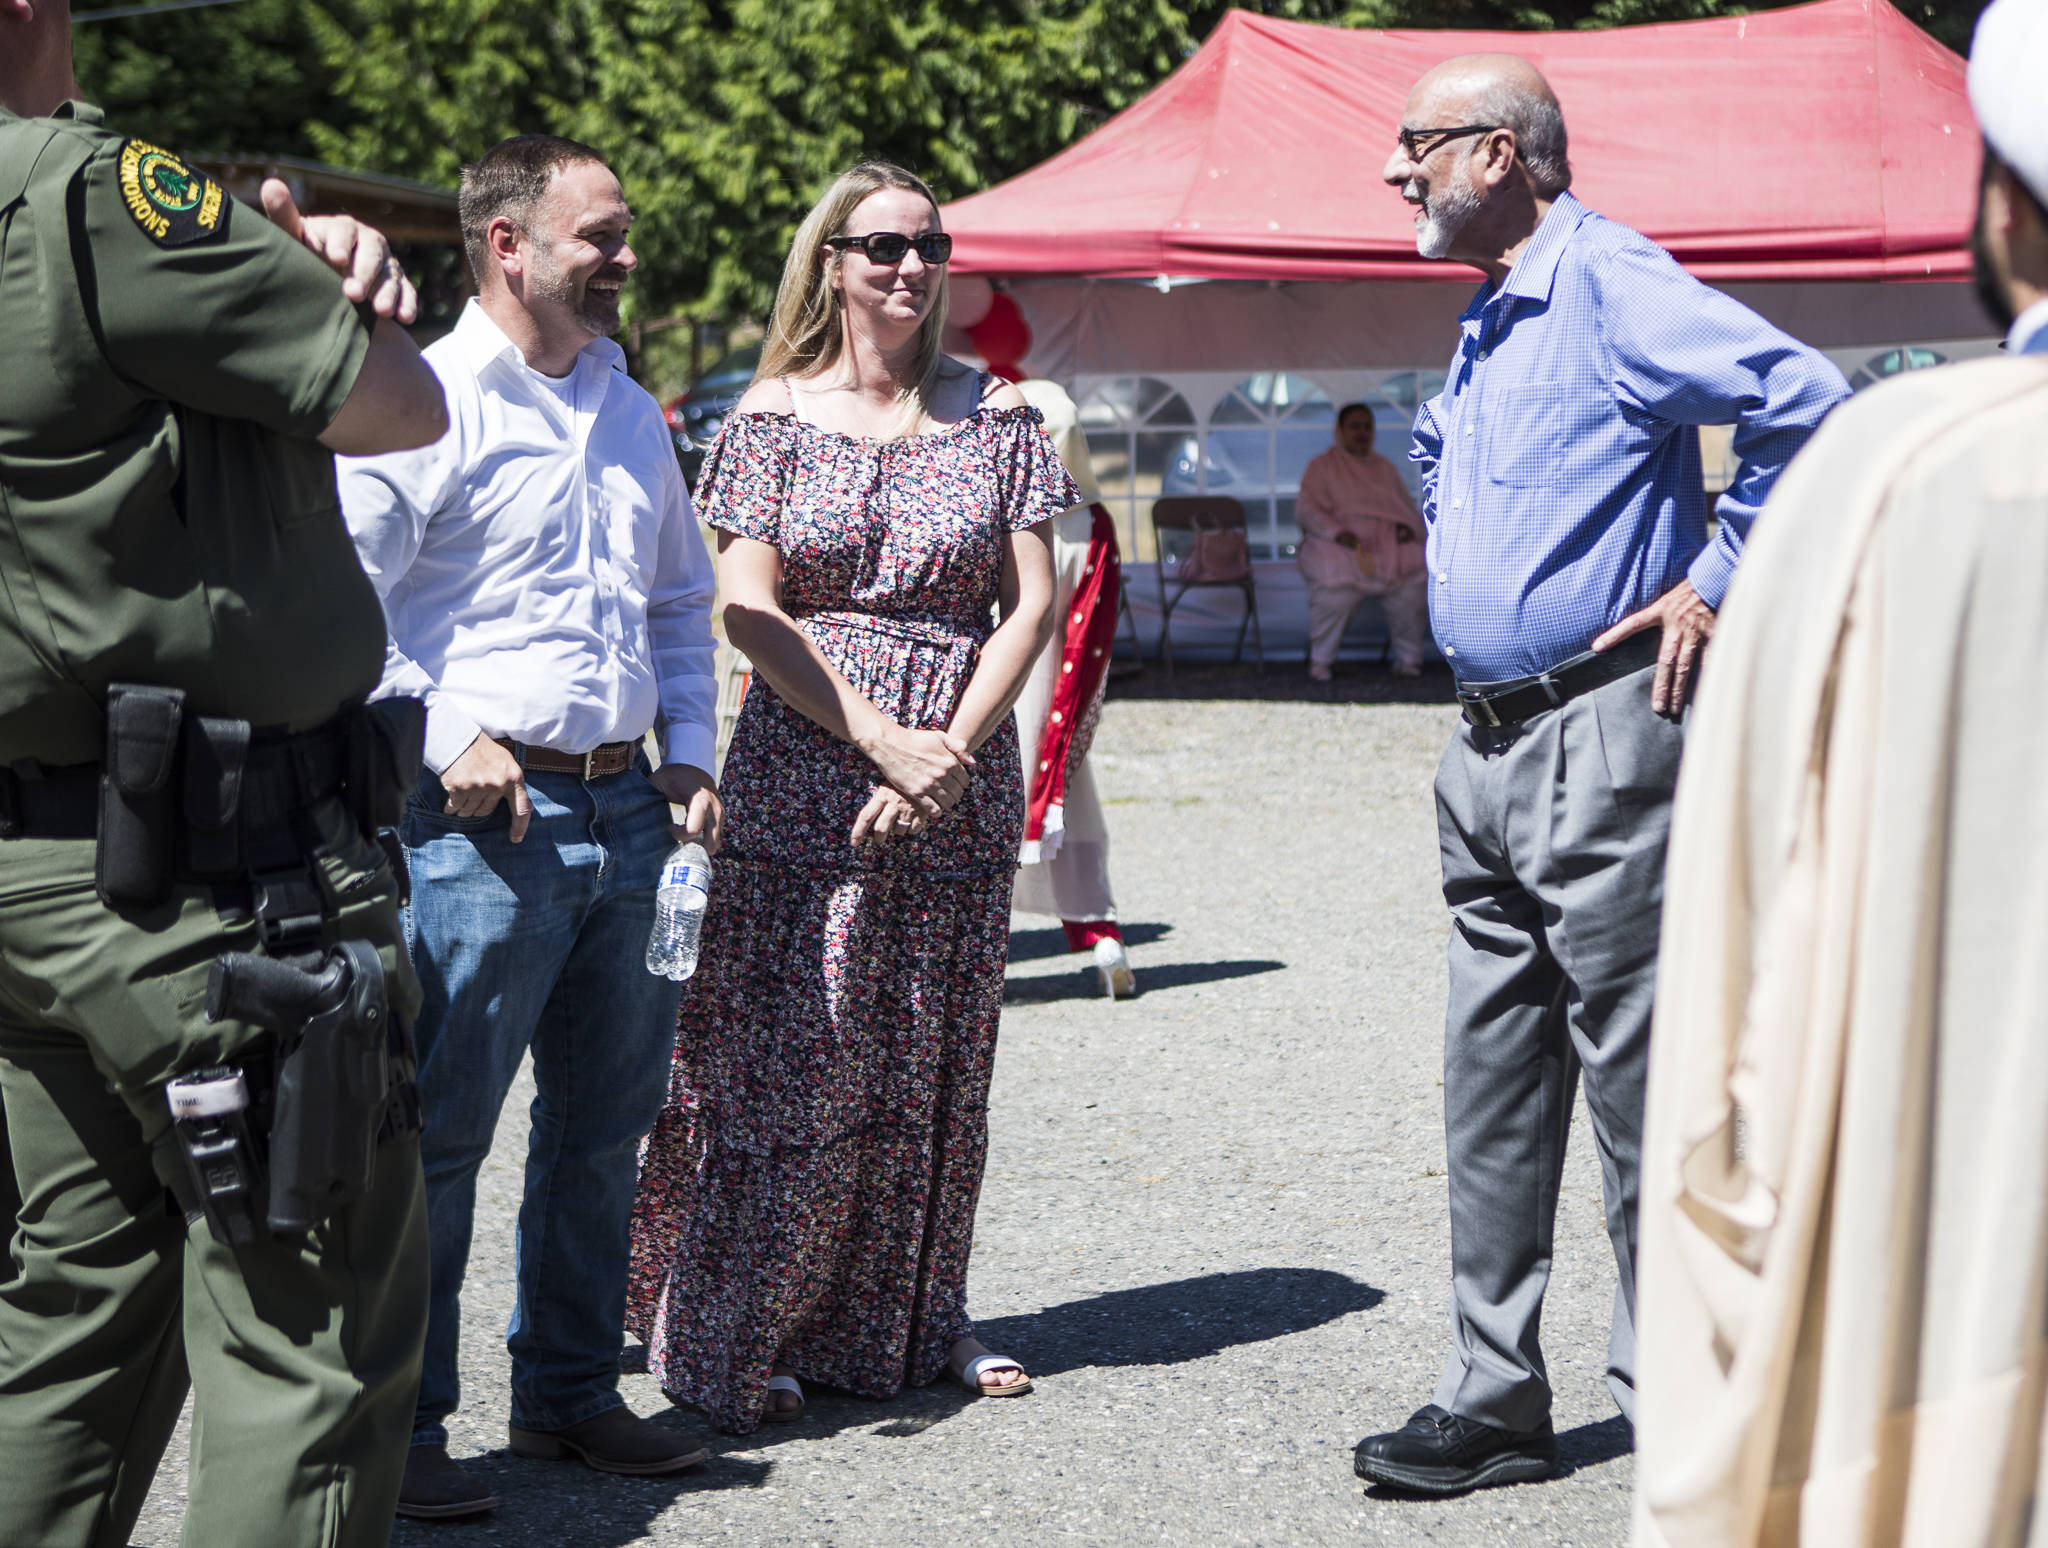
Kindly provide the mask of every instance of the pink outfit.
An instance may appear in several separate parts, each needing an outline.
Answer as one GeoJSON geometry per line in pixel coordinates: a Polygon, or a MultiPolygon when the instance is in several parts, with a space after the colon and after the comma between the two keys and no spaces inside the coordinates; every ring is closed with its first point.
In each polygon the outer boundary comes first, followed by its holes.
{"type": "Polygon", "coordinates": [[[1360,460],[1337,445],[1314,458],[1303,471],[1294,515],[1303,535],[1296,557],[1309,588],[1310,661],[1324,665],[1333,663],[1352,614],[1367,596],[1383,599],[1396,665],[1420,666],[1427,627],[1427,585],[1421,519],[1394,466],[1376,453],[1360,460]],[[1358,537],[1356,550],[1335,541],[1345,531],[1358,537]],[[1405,524],[1414,535],[1413,541],[1397,540],[1396,524],[1405,524]]]}
{"type": "Polygon", "coordinates": [[[1335,445],[1312,460],[1302,472],[1294,516],[1303,534],[1296,559],[1310,586],[1344,587],[1378,595],[1423,571],[1422,521],[1393,464],[1375,453],[1361,460],[1335,445]],[[1418,541],[1397,544],[1395,523],[1406,524],[1418,541]],[[1360,539],[1357,551],[1334,540],[1344,531],[1360,539]]]}

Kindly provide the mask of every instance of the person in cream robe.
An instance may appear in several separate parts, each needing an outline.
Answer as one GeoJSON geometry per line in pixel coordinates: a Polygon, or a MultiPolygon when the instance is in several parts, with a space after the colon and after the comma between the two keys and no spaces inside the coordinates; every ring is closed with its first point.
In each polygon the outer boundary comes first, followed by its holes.
{"type": "Polygon", "coordinates": [[[2007,357],[1896,378],[1837,410],[1787,471],[1758,524],[1716,630],[1677,794],[1652,1049],[1641,1204],[1635,1541],[1639,1548],[1989,1548],[2048,1541],[2048,777],[2048,720],[2039,712],[2048,653],[2048,90],[2048,0],[1998,0],[1982,17],[1970,68],[1970,94],[1988,145],[1977,243],[1981,290],[2009,333],[2007,357]]]}

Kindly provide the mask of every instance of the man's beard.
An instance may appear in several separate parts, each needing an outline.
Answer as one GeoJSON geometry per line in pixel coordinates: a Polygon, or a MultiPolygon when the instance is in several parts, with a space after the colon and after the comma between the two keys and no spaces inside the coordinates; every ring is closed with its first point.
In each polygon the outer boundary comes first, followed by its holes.
{"type": "Polygon", "coordinates": [[[587,287],[593,281],[626,282],[626,271],[608,267],[590,276],[580,294],[575,279],[564,270],[556,266],[551,256],[537,250],[531,287],[539,298],[559,304],[568,309],[580,324],[598,337],[608,337],[617,331],[620,321],[620,293],[597,293],[587,287]]]}
{"type": "MultiPolygon", "coordinates": [[[[1446,257],[1458,235],[1483,202],[1480,193],[1469,183],[1462,184],[1421,198],[1423,221],[1416,229],[1416,244],[1421,257],[1434,260],[1446,257]]],[[[1416,185],[1411,181],[1403,190],[1404,196],[1416,198],[1416,185]]]]}
{"type": "Polygon", "coordinates": [[[1973,226],[1971,241],[1974,289],[1979,303],[1991,318],[2000,333],[2006,333],[2012,328],[2016,315],[1992,260],[1982,199],[1980,198],[1978,216],[1973,226]]]}

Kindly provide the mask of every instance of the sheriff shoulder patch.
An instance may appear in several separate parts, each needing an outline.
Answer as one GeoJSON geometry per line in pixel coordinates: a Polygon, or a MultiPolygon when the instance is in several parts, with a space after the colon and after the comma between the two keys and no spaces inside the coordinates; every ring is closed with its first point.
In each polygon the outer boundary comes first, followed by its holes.
{"type": "Polygon", "coordinates": [[[189,168],[173,154],[147,142],[131,139],[123,143],[119,157],[119,181],[125,206],[137,225],[160,247],[171,248],[206,240],[225,230],[229,201],[224,188],[216,181],[189,168]]]}

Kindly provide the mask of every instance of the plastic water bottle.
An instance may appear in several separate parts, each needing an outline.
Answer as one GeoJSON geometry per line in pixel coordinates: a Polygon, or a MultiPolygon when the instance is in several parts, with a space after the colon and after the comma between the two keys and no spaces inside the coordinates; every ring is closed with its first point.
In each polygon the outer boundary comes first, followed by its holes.
{"type": "Polygon", "coordinates": [[[651,973],[677,981],[687,980],[696,971],[701,929],[713,872],[708,854],[700,843],[688,841],[679,844],[666,861],[659,883],[656,918],[649,942],[645,964],[651,973]]]}

